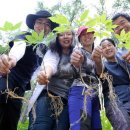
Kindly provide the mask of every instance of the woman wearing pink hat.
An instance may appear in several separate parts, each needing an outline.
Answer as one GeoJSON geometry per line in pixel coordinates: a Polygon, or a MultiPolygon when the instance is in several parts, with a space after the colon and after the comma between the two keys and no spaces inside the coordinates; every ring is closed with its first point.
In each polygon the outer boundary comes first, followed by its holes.
{"type": "Polygon", "coordinates": [[[94,32],[87,32],[88,27],[84,26],[82,26],[78,29],[77,33],[79,42],[81,43],[82,47],[78,49],[75,49],[71,56],[71,62],[75,67],[77,71],[77,77],[74,81],[72,86],[70,89],[68,102],[69,106],[69,112],[70,120],[71,130],[100,130],[102,129],[101,125],[99,109],[99,102],[97,94],[98,82],[98,80],[96,76],[95,71],[94,63],[91,58],[91,55],[94,45],[95,36],[94,38],[94,32]]]}

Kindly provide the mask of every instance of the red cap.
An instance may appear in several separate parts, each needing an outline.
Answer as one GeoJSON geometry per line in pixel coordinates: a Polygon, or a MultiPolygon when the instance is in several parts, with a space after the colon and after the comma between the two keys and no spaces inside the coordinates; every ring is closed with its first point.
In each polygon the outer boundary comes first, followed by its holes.
{"type": "Polygon", "coordinates": [[[77,32],[78,38],[80,36],[82,32],[86,30],[87,32],[88,27],[86,26],[83,26],[79,27],[77,32]]]}

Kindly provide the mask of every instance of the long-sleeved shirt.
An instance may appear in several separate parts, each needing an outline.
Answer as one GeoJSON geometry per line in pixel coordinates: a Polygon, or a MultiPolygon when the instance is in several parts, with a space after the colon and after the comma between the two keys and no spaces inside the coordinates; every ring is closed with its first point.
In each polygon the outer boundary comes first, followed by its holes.
{"type": "Polygon", "coordinates": [[[9,56],[14,56],[18,62],[21,58],[22,58],[25,53],[26,47],[26,43],[23,41],[16,41],[18,42],[14,42],[14,44],[9,53],[9,56]]]}

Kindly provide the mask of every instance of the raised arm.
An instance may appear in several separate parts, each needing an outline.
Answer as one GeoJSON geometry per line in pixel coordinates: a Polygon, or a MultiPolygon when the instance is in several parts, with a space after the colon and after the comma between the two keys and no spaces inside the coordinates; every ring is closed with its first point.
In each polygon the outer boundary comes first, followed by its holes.
{"type": "Polygon", "coordinates": [[[82,63],[83,63],[84,59],[84,57],[80,50],[74,50],[71,55],[71,60],[70,61],[73,66],[77,68],[79,68],[82,63]]]}
{"type": "Polygon", "coordinates": [[[57,68],[59,61],[59,57],[57,53],[53,53],[49,50],[48,50],[43,59],[42,65],[41,66],[41,70],[38,75],[37,80],[39,84],[46,84],[50,81],[49,80],[53,74],[55,74],[57,70],[57,68]]]}
{"type": "Polygon", "coordinates": [[[99,46],[95,48],[92,53],[92,58],[95,63],[96,68],[96,72],[99,76],[102,72],[102,59],[101,61],[102,50],[100,46],[99,46]]]}
{"type": "Polygon", "coordinates": [[[24,42],[15,42],[8,55],[4,54],[0,56],[0,72],[3,76],[4,75],[9,73],[11,68],[12,68],[17,64],[18,60],[20,60],[23,56],[25,52],[26,47],[26,43],[24,42]]]}

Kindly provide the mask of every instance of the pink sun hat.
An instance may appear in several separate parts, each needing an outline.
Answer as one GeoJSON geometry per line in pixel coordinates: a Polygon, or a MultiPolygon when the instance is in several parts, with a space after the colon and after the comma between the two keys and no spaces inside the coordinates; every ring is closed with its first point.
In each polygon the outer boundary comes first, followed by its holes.
{"type": "Polygon", "coordinates": [[[88,31],[86,30],[90,27],[84,26],[80,26],[82,27],[79,27],[77,32],[78,38],[80,36],[83,31],[88,31]]]}

